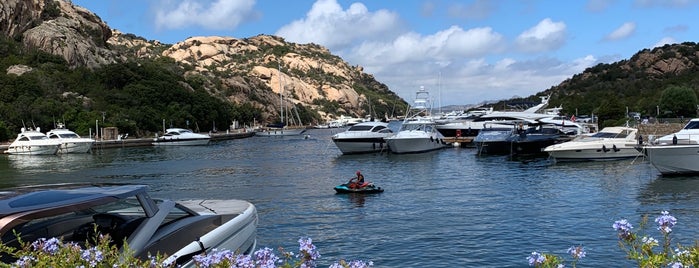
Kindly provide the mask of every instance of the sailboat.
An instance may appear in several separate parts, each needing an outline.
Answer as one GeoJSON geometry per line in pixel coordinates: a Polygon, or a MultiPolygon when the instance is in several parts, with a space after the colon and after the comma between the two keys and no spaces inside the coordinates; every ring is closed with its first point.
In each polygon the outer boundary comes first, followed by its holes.
{"type": "MultiPolygon", "coordinates": [[[[289,128],[284,120],[284,105],[283,94],[284,86],[282,83],[282,77],[280,69],[280,65],[278,68],[280,91],[279,89],[280,101],[280,122],[273,124],[268,124],[267,127],[255,133],[255,135],[260,136],[293,136],[300,135],[307,130],[304,128],[289,128]]],[[[291,121],[288,118],[290,117],[287,111],[287,121],[291,121]]],[[[296,114],[297,118],[300,123],[300,119],[297,112],[296,114]]]]}

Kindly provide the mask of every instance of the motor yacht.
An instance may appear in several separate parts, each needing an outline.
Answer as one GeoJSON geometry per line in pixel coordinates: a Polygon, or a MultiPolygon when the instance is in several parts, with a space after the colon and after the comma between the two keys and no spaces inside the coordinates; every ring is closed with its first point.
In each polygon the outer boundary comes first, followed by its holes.
{"type": "Polygon", "coordinates": [[[80,137],[78,134],[66,128],[64,124],[58,123],[56,128],[49,131],[46,134],[50,139],[55,140],[60,142],[61,144],[59,148],[58,153],[85,153],[90,152],[92,147],[96,140],[93,139],[80,137]]]}
{"type": "Polygon", "coordinates": [[[207,145],[211,139],[210,135],[195,133],[188,129],[178,128],[168,128],[163,136],[158,137],[154,139],[153,145],[159,146],[182,145],[207,145]]]}
{"type": "Polygon", "coordinates": [[[379,152],[387,149],[384,139],[394,134],[386,122],[369,121],[356,124],[348,128],[346,131],[338,133],[332,136],[332,140],[334,143],[343,154],[355,154],[364,153],[379,152]]]}
{"type": "Polygon", "coordinates": [[[543,149],[548,146],[559,143],[571,140],[573,138],[554,126],[541,124],[537,125],[531,124],[526,125],[520,122],[513,122],[511,127],[503,126],[504,122],[500,122],[496,127],[487,127],[482,129],[472,142],[476,145],[478,155],[486,154],[493,155],[533,155],[544,154],[543,149]]]}
{"type": "MultiPolygon", "coordinates": [[[[160,254],[165,254],[170,257],[171,262],[183,267],[193,267],[191,256],[216,249],[226,249],[243,254],[250,254],[256,246],[256,232],[258,221],[257,211],[254,205],[242,200],[191,200],[183,202],[154,199],[149,196],[145,185],[85,184],[56,184],[5,189],[0,193],[0,234],[3,244],[14,247],[19,246],[19,240],[31,242],[41,238],[61,238],[65,241],[87,246],[95,237],[108,234],[114,246],[120,248],[127,242],[130,254],[143,259],[160,254]]],[[[12,260],[2,259],[6,263],[12,260]]]]}
{"type": "Polygon", "coordinates": [[[549,146],[544,149],[555,161],[577,160],[610,160],[637,157],[641,155],[636,147],[638,143],[637,140],[638,129],[629,127],[607,127],[594,134],[580,136],[571,141],[549,146]]]}
{"type": "Polygon", "coordinates": [[[391,152],[398,154],[426,152],[445,148],[447,144],[444,140],[444,136],[434,127],[438,124],[434,120],[430,115],[430,102],[429,93],[424,87],[420,87],[420,91],[417,91],[414,103],[412,116],[407,117],[403,121],[399,131],[394,135],[384,138],[391,152]]]}
{"type": "Polygon", "coordinates": [[[33,155],[52,155],[57,153],[61,144],[59,141],[52,140],[44,133],[40,132],[40,128],[32,129],[27,129],[23,127],[15,140],[8,147],[5,153],[10,154],[33,155]]]}
{"type": "Polygon", "coordinates": [[[699,145],[699,118],[694,118],[687,123],[680,131],[659,138],[642,147],[642,150],[651,164],[663,175],[699,174],[699,145]]]}
{"type": "Polygon", "coordinates": [[[399,154],[428,152],[429,151],[438,150],[446,147],[447,145],[442,134],[437,131],[435,127],[436,123],[430,118],[414,118],[409,120],[405,120],[401,126],[400,131],[391,136],[384,138],[389,149],[393,153],[399,154]]]}

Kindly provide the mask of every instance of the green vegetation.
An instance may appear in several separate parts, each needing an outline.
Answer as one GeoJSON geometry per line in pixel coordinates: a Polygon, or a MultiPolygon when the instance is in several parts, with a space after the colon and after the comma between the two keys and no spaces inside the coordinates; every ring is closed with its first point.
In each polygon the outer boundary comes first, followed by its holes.
{"type": "MultiPolygon", "coordinates": [[[[562,105],[564,114],[571,115],[576,113],[588,115],[592,114],[599,115],[601,122],[600,127],[623,123],[626,119],[625,112],[639,112],[644,117],[697,117],[697,101],[696,96],[699,89],[699,43],[686,42],[681,44],[667,45],[650,50],[646,49],[640,51],[629,59],[609,64],[600,64],[593,66],[565,81],[560,85],[549,88],[537,95],[551,95],[550,104],[554,106],[562,105]]],[[[533,95],[522,99],[538,103],[538,97],[533,95]]],[[[512,102],[517,100],[509,100],[496,103],[496,107],[503,107],[505,103],[512,102]]]]}
{"type": "Polygon", "coordinates": [[[11,140],[23,125],[29,127],[40,127],[46,130],[52,128],[55,122],[64,121],[69,128],[81,134],[87,134],[97,121],[101,127],[112,126],[118,127],[120,132],[140,136],[150,136],[151,132],[161,131],[163,120],[175,126],[185,126],[189,121],[189,127],[201,131],[209,131],[216,122],[219,126],[228,125],[233,119],[243,123],[262,119],[260,110],[249,105],[235,105],[225,100],[214,97],[205,90],[199,77],[183,78],[184,69],[171,59],[163,57],[154,60],[146,59],[133,60],[123,63],[110,64],[94,70],[83,68],[68,69],[67,64],[62,58],[39,51],[26,49],[11,39],[1,39],[0,44],[0,68],[5,71],[9,66],[21,64],[31,67],[32,71],[20,75],[0,73],[0,140],[11,140]]]}

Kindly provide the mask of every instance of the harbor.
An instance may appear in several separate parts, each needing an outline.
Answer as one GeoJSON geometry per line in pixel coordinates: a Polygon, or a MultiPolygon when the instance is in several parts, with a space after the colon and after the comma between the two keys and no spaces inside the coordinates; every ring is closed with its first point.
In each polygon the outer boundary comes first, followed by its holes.
{"type": "MultiPolygon", "coordinates": [[[[255,204],[259,212],[258,247],[295,249],[299,237],[310,237],[322,255],[317,267],[327,267],[337,259],[358,259],[374,261],[376,267],[430,266],[435,267],[527,267],[526,257],[533,251],[563,252],[571,246],[583,245],[589,256],[578,263],[580,267],[604,267],[611,263],[619,267],[635,267],[619,248],[616,232],[611,227],[615,220],[625,218],[636,227],[645,214],[652,219],[662,210],[667,210],[679,220],[673,231],[673,242],[691,245],[699,233],[699,178],[691,176],[664,178],[642,157],[617,161],[572,163],[556,163],[545,157],[515,160],[500,156],[480,156],[472,148],[450,148],[419,154],[374,153],[358,155],[344,155],[332,144],[331,137],[338,129],[311,129],[306,132],[310,136],[263,137],[223,140],[204,146],[157,147],[153,146],[113,148],[95,153],[46,156],[0,155],[0,172],[3,186],[78,182],[147,184],[153,197],[175,200],[212,199],[243,199],[255,204]],[[337,195],[333,187],[346,182],[358,169],[366,176],[366,180],[381,186],[384,192],[370,195],[337,195]]],[[[651,226],[645,231],[655,237],[663,237],[651,226]]]]}

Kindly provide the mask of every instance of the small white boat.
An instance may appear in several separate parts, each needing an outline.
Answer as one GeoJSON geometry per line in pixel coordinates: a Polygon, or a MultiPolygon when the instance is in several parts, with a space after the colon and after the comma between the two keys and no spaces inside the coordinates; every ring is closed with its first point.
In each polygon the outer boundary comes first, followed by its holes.
{"type": "Polygon", "coordinates": [[[302,134],[306,131],[306,128],[293,128],[283,127],[281,128],[268,128],[260,130],[256,132],[255,133],[256,136],[298,136],[302,134]]]}
{"type": "Polygon", "coordinates": [[[662,175],[672,175],[699,174],[699,137],[699,117],[689,121],[683,129],[673,134],[667,135],[650,142],[650,144],[643,147],[643,151],[651,164],[659,170],[662,175]]]}
{"type": "Polygon", "coordinates": [[[624,127],[606,127],[599,132],[589,135],[583,135],[571,141],[549,146],[544,149],[555,161],[567,160],[610,160],[637,157],[641,155],[636,147],[638,143],[636,138],[638,131],[636,128],[624,127]]]}
{"type": "Polygon", "coordinates": [[[53,129],[46,134],[50,139],[58,141],[61,143],[58,153],[85,153],[90,152],[92,147],[95,142],[94,139],[80,137],[77,133],[65,128],[65,125],[61,123],[57,124],[57,128],[53,129]]]}
{"type": "Polygon", "coordinates": [[[163,136],[158,137],[154,139],[153,145],[160,146],[168,146],[175,145],[179,146],[200,145],[207,145],[211,139],[210,135],[195,133],[188,129],[178,128],[168,128],[163,136]]]}
{"type": "Polygon", "coordinates": [[[14,142],[12,142],[4,153],[10,154],[31,155],[48,155],[57,154],[61,143],[57,141],[49,139],[48,136],[40,132],[40,128],[35,129],[37,130],[21,128],[21,130],[14,142]]]}
{"type": "Polygon", "coordinates": [[[332,140],[334,143],[343,154],[354,154],[376,152],[382,151],[386,149],[384,138],[390,137],[393,133],[389,127],[388,129],[388,123],[370,121],[372,122],[364,122],[356,124],[348,128],[346,131],[338,133],[332,136],[332,140]]]}
{"type": "Polygon", "coordinates": [[[254,205],[244,200],[194,200],[179,202],[168,200],[158,200],[149,196],[146,185],[85,184],[55,184],[4,189],[0,194],[0,231],[4,245],[18,245],[18,239],[29,242],[42,238],[62,238],[64,242],[83,243],[89,239],[93,239],[103,234],[109,235],[113,246],[121,248],[126,241],[134,257],[145,259],[156,254],[166,254],[177,267],[194,267],[192,256],[217,249],[225,249],[242,254],[251,254],[256,246],[256,231],[258,223],[258,215],[254,205]]]}

